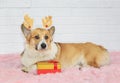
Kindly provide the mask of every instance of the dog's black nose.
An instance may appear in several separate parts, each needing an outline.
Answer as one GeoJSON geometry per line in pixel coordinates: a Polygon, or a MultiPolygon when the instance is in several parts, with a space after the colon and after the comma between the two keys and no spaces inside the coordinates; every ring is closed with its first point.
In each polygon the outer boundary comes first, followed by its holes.
{"type": "Polygon", "coordinates": [[[44,50],[46,48],[46,44],[44,43],[42,43],[41,46],[44,50]]]}

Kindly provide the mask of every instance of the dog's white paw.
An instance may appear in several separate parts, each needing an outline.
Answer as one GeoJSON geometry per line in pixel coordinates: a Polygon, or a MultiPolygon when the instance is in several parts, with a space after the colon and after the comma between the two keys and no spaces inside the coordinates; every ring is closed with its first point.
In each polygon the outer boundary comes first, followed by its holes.
{"type": "Polygon", "coordinates": [[[28,67],[23,66],[22,69],[22,71],[28,73],[29,72],[37,69],[37,66],[36,65],[32,65],[28,67]]]}
{"type": "Polygon", "coordinates": [[[21,70],[24,72],[28,73],[29,72],[27,67],[23,66],[21,70]]]}

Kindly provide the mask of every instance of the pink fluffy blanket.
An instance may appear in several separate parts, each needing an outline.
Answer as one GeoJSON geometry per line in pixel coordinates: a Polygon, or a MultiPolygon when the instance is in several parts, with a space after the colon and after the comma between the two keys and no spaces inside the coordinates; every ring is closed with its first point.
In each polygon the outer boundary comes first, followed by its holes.
{"type": "Polygon", "coordinates": [[[76,67],[64,70],[63,69],[61,73],[50,74],[46,74],[38,75],[31,73],[25,73],[21,71],[21,67],[20,56],[19,54],[12,54],[0,55],[0,83],[119,83],[120,81],[120,52],[112,52],[110,53],[111,61],[110,65],[105,66],[100,68],[101,69],[91,67],[89,68],[83,68],[80,70],[76,67]]]}

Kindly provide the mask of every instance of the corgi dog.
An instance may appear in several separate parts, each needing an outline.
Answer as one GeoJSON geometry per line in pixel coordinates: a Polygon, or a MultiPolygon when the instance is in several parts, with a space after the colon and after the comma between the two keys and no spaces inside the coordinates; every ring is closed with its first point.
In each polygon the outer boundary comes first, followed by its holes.
{"type": "Polygon", "coordinates": [[[59,62],[60,62],[62,69],[69,68],[75,66],[86,67],[91,66],[99,68],[100,67],[109,64],[110,60],[108,51],[103,47],[99,45],[94,44],[89,42],[83,43],[58,43],[53,41],[53,36],[55,31],[55,27],[53,26],[52,25],[49,29],[43,28],[37,28],[32,30],[28,29],[22,24],[21,27],[21,29],[24,35],[26,40],[25,47],[24,51],[21,54],[21,61],[23,66],[22,70],[26,72],[28,72],[32,70],[34,70],[38,67],[36,67],[36,63],[40,61],[55,60],[59,62]]]}

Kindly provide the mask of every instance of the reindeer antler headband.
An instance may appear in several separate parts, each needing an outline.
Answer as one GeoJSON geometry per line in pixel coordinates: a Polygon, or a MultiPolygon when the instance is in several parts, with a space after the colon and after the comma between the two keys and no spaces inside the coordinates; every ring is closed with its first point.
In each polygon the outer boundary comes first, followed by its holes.
{"type": "Polygon", "coordinates": [[[46,17],[42,19],[42,26],[43,28],[47,28],[51,26],[52,24],[52,16],[46,16],[46,17]]]}
{"type": "MultiPolygon", "coordinates": [[[[33,26],[33,22],[34,20],[30,17],[27,15],[24,16],[24,20],[23,24],[26,28],[30,30],[33,26]]],[[[47,28],[51,26],[52,24],[52,16],[47,16],[43,18],[42,21],[42,26],[43,28],[47,28]]]]}
{"type": "Polygon", "coordinates": [[[31,18],[27,15],[25,15],[24,18],[24,22],[23,23],[26,28],[30,30],[33,26],[33,19],[31,18]]]}

